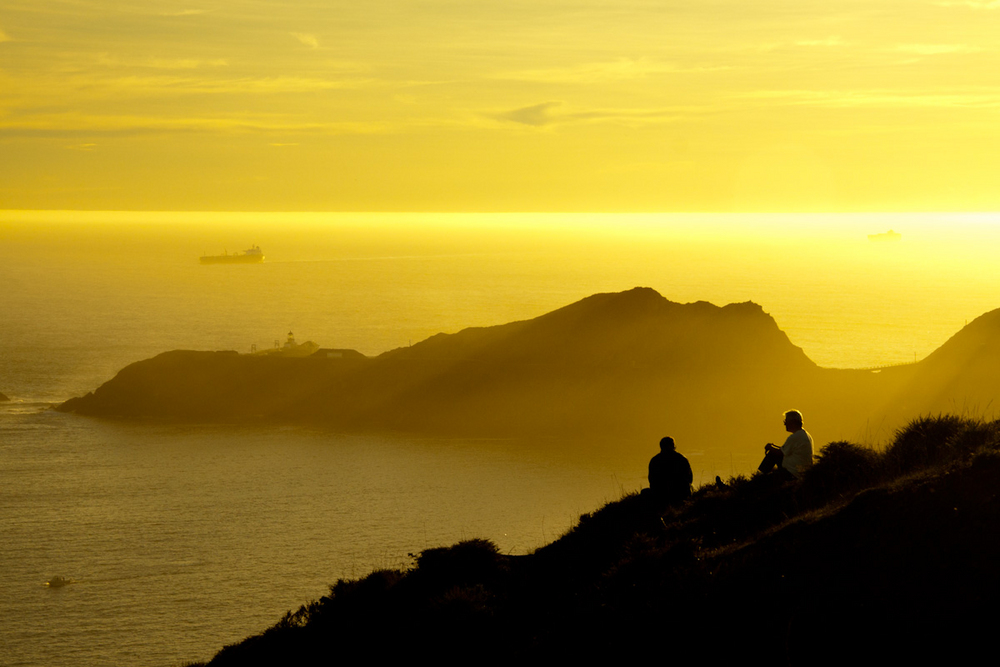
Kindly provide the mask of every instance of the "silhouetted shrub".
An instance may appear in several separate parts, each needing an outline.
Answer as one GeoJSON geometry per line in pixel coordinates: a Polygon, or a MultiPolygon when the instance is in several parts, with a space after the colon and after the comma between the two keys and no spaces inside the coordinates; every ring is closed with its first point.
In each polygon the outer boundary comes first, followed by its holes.
{"type": "Polygon", "coordinates": [[[947,442],[968,424],[968,420],[952,415],[940,415],[936,417],[922,417],[915,419],[898,431],[894,440],[885,453],[887,464],[900,473],[907,473],[919,468],[938,462],[948,450],[947,442]]]}
{"type": "Polygon", "coordinates": [[[898,432],[894,441],[885,452],[885,461],[888,468],[898,474],[905,474],[921,468],[969,456],[974,452],[985,447],[997,448],[1000,443],[1000,423],[963,418],[951,415],[940,415],[936,417],[922,417],[914,420],[898,432]]]}
{"type": "Polygon", "coordinates": [[[953,455],[966,456],[985,448],[996,448],[998,444],[998,429],[1000,422],[984,422],[973,420],[968,420],[963,427],[949,439],[948,443],[953,455]]]}
{"type": "Polygon", "coordinates": [[[831,442],[820,451],[817,462],[803,474],[803,489],[813,504],[830,500],[840,495],[857,490],[879,479],[884,474],[882,456],[872,449],[844,441],[831,442]]]}
{"type": "Polygon", "coordinates": [[[400,581],[405,574],[397,570],[380,569],[372,572],[360,580],[338,580],[331,588],[331,596],[341,600],[345,600],[354,597],[361,597],[366,598],[383,594],[394,586],[400,581]]]}
{"type": "Polygon", "coordinates": [[[501,556],[495,544],[486,539],[473,539],[460,542],[450,547],[443,547],[424,550],[416,558],[416,569],[413,573],[420,581],[435,588],[449,588],[468,586],[486,582],[494,579],[501,567],[501,556]]]}

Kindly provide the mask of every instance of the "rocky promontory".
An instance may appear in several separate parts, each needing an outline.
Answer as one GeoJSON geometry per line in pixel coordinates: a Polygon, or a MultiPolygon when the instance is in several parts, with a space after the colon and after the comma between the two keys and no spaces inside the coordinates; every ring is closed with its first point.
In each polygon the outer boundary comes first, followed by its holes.
{"type": "Polygon", "coordinates": [[[303,358],[243,355],[232,352],[173,351],[130,365],[91,394],[65,402],[59,410],[109,418],[197,421],[315,423],[353,431],[390,430],[446,434],[493,435],[551,435],[652,432],[671,421],[679,438],[699,428],[688,419],[693,411],[727,409],[739,423],[745,414],[766,414],[766,426],[794,395],[792,377],[812,377],[819,370],[756,303],[741,303],[720,307],[704,302],[685,304],[671,302],[646,287],[625,292],[595,295],[531,320],[438,335],[375,357],[327,358],[319,354],[303,358]]]}
{"type": "Polygon", "coordinates": [[[750,302],[716,306],[705,302],[673,303],[647,287],[624,292],[599,294],[530,320],[433,336],[419,343],[369,358],[356,353],[327,356],[321,351],[306,357],[243,355],[232,352],[171,351],[128,366],[91,394],[65,402],[59,410],[100,417],[201,422],[263,422],[320,424],[347,431],[386,431],[479,436],[609,436],[657,440],[665,429],[686,443],[730,441],[763,442],[772,437],[776,415],[794,406],[805,413],[811,429],[834,438],[849,438],[874,425],[890,430],[921,413],[955,410],[956,406],[988,406],[1000,388],[1000,310],[981,316],[923,362],[879,371],[820,369],[796,346],[759,305],[750,302]]]}

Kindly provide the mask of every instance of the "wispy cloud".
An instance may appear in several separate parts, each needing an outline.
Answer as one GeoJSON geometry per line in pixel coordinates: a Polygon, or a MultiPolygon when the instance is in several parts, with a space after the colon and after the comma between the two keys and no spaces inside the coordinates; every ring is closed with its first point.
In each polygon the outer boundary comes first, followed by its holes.
{"type": "Polygon", "coordinates": [[[921,55],[934,55],[964,53],[976,53],[984,51],[979,47],[975,47],[959,44],[897,44],[893,49],[894,51],[921,55]]]}
{"type": "Polygon", "coordinates": [[[551,124],[555,121],[550,111],[561,104],[560,102],[545,102],[500,113],[495,115],[495,118],[525,125],[536,127],[540,127],[551,124]]]}
{"type": "Polygon", "coordinates": [[[638,59],[620,58],[613,61],[588,63],[566,67],[509,71],[496,74],[494,78],[551,83],[585,83],[589,84],[617,80],[637,79],[659,74],[685,72],[703,72],[729,69],[729,67],[683,67],[672,63],[658,62],[643,58],[638,59]]]}
{"type": "MultiPolygon", "coordinates": [[[[177,79],[175,83],[180,85],[181,90],[202,93],[241,93],[245,92],[260,93],[285,93],[340,89],[365,85],[363,80],[343,80],[303,77],[282,77],[254,78],[250,77],[234,79],[213,80],[207,79],[177,79]]],[[[127,85],[134,83],[140,85],[144,84],[161,90],[165,82],[152,77],[141,81],[138,77],[129,81],[119,82],[127,85]]]]}
{"type": "Polygon", "coordinates": [[[162,16],[169,16],[173,17],[190,16],[200,15],[208,13],[211,10],[201,9],[185,9],[171,12],[163,12],[159,14],[162,16]]]}
{"type": "Polygon", "coordinates": [[[751,50],[764,53],[768,53],[776,51],[785,51],[792,48],[820,48],[824,47],[828,48],[846,46],[851,44],[838,35],[835,35],[820,39],[806,39],[791,41],[770,41],[757,43],[749,46],[751,50]]]}
{"type": "Polygon", "coordinates": [[[800,40],[793,43],[797,46],[804,47],[834,47],[848,45],[840,36],[831,36],[824,39],[814,40],[800,40]]]}
{"type": "Polygon", "coordinates": [[[948,1],[934,3],[939,6],[950,7],[968,7],[977,10],[985,10],[1000,9],[1000,0],[964,0],[960,1],[948,1]]]}
{"type": "Polygon", "coordinates": [[[692,107],[656,109],[628,109],[600,108],[580,110],[567,109],[562,102],[551,101],[498,113],[488,114],[489,118],[538,128],[568,123],[609,121],[614,122],[655,122],[660,123],[678,120],[684,117],[703,113],[707,110],[692,107]]]}
{"type": "Polygon", "coordinates": [[[756,91],[750,94],[731,96],[734,98],[768,100],[794,105],[820,106],[841,108],[854,107],[883,107],[890,108],[913,107],[970,108],[991,108],[1000,107],[1000,91],[975,91],[929,94],[925,92],[916,92],[881,90],[853,91],[772,90],[770,91],[756,91]]]}
{"type": "Polygon", "coordinates": [[[97,63],[102,66],[113,68],[143,68],[169,70],[188,70],[205,68],[224,67],[228,66],[228,61],[224,59],[213,59],[209,60],[189,58],[160,58],[154,57],[139,59],[124,59],[104,53],[97,56],[97,63]]]}
{"type": "MultiPolygon", "coordinates": [[[[129,136],[156,133],[195,132],[228,132],[232,133],[279,132],[287,135],[291,132],[333,135],[338,134],[378,134],[393,131],[392,126],[384,123],[362,122],[303,122],[278,118],[248,116],[216,117],[167,117],[112,115],[90,115],[73,112],[61,113],[37,114],[30,117],[12,117],[0,118],[0,135],[50,137],[87,135],[94,136],[129,136]]],[[[77,144],[81,147],[95,144],[77,144]]]]}
{"type": "Polygon", "coordinates": [[[215,97],[233,94],[276,95],[363,87],[373,82],[360,79],[332,79],[309,77],[228,77],[183,75],[179,73],[141,74],[122,76],[96,76],[86,72],[32,77],[0,77],[1,88],[0,106],[22,105],[49,106],[56,100],[74,99],[78,103],[89,101],[113,100],[119,105],[127,100],[155,97],[160,98],[182,98],[194,95],[211,95],[215,97]]]}
{"type": "Polygon", "coordinates": [[[318,49],[320,46],[318,38],[313,34],[308,33],[292,32],[291,35],[296,38],[299,42],[308,47],[314,49],[318,49]]]}

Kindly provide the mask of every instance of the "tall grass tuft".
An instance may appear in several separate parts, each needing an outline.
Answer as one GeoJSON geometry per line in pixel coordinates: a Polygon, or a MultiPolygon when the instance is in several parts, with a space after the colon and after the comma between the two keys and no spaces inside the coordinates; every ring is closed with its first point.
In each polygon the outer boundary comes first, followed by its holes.
{"type": "Polygon", "coordinates": [[[950,415],[940,415],[935,417],[926,416],[915,419],[898,431],[894,440],[885,453],[885,463],[890,474],[907,474],[926,467],[940,464],[952,459],[965,457],[985,445],[996,447],[998,427],[996,422],[987,422],[950,415]]]}

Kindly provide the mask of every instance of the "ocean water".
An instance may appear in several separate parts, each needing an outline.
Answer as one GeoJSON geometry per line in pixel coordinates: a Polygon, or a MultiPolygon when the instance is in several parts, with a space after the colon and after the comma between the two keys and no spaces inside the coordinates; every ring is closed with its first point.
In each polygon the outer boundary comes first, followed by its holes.
{"type": "MultiPolygon", "coordinates": [[[[54,413],[47,406],[93,389],[126,364],[171,349],[261,349],[293,332],[297,339],[374,354],[445,332],[533,317],[597,292],[650,286],[674,301],[756,301],[818,364],[837,367],[865,367],[909,362],[927,355],[972,318],[1000,306],[1000,269],[994,261],[1000,218],[987,215],[841,215],[837,216],[585,215],[158,214],[0,212],[0,391],[12,397],[0,410],[0,665],[175,665],[209,658],[218,648],[271,625],[286,611],[323,594],[335,579],[408,564],[410,553],[472,537],[492,538],[504,552],[525,553],[560,535],[580,514],[641,486],[655,443],[458,440],[348,434],[289,427],[120,424],[54,413]],[[239,250],[259,243],[269,260],[260,266],[200,266],[198,255],[239,250]],[[904,235],[898,243],[871,243],[866,236],[892,228],[904,235]],[[43,585],[56,574],[76,582],[60,589],[43,585]]],[[[696,483],[751,469],[759,452],[689,447],[696,483]]]]}
{"type": "Polygon", "coordinates": [[[276,622],[283,613],[323,594],[338,577],[360,577],[375,568],[407,566],[410,553],[475,537],[491,537],[505,552],[522,553],[553,539],[596,503],[618,497],[624,485],[634,486],[639,469],[625,471],[628,478],[616,479],[614,462],[540,452],[525,443],[418,440],[394,437],[352,436],[290,428],[182,427],[107,424],[51,412],[4,416],[0,468],[3,481],[0,560],[3,564],[1,662],[5,665],[173,665],[210,657],[216,650],[276,622]],[[76,582],[53,590],[43,584],[56,574],[76,582]]]}

